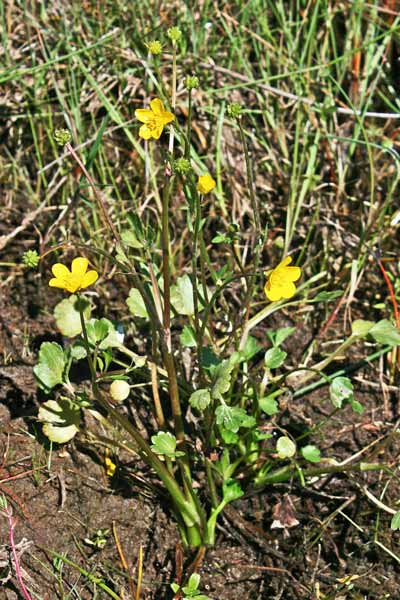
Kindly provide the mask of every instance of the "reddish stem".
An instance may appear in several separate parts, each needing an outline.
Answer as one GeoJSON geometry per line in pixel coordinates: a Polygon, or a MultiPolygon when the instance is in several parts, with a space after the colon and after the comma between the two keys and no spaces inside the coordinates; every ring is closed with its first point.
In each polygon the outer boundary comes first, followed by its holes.
{"type": "Polygon", "coordinates": [[[14,560],[15,569],[17,578],[21,588],[23,594],[26,600],[33,600],[26,588],[23,581],[21,570],[17,553],[14,537],[14,531],[16,523],[16,520],[13,519],[11,511],[9,508],[5,508],[5,513],[7,517],[9,525],[9,533],[10,543],[14,560]]]}
{"type": "Polygon", "coordinates": [[[380,259],[377,257],[377,261],[384,278],[389,291],[390,296],[393,307],[396,324],[397,327],[400,328],[400,316],[397,302],[394,291],[393,286],[383,265],[380,259]]]}

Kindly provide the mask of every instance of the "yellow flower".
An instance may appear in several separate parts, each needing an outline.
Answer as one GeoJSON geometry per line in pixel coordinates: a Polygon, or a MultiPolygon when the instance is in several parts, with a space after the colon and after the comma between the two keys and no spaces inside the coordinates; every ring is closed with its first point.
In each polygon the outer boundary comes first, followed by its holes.
{"type": "Polygon", "coordinates": [[[88,261],[85,257],[77,257],[72,261],[71,268],[71,272],[65,265],[58,263],[53,265],[52,270],[54,277],[49,282],[49,286],[64,289],[70,293],[74,293],[91,285],[98,279],[98,273],[93,270],[87,271],[88,261]]]}
{"type": "Polygon", "coordinates": [[[296,288],[293,282],[297,281],[301,275],[301,268],[294,266],[288,266],[292,261],[292,257],[286,257],[270,274],[266,284],[265,285],[264,290],[267,297],[270,301],[277,301],[283,299],[288,299],[294,296],[296,288]]]}
{"type": "Polygon", "coordinates": [[[134,112],[136,117],[140,122],[144,123],[139,130],[139,136],[147,141],[149,138],[159,139],[163,131],[164,126],[174,120],[174,115],[170,112],[165,110],[162,101],[156,97],[150,103],[151,109],[138,109],[134,112]]]}
{"type": "Polygon", "coordinates": [[[215,188],[216,184],[216,183],[209,173],[206,174],[198,177],[197,190],[202,194],[206,194],[210,192],[215,188]]]}

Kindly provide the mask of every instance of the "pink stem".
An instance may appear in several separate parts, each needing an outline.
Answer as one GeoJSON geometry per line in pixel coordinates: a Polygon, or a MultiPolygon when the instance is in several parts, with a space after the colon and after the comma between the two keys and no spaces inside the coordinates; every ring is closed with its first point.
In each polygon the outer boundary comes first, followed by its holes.
{"type": "Polygon", "coordinates": [[[12,551],[17,578],[23,593],[24,597],[28,600],[33,600],[26,588],[23,582],[22,576],[14,538],[14,530],[16,521],[13,518],[10,510],[6,508],[6,514],[8,519],[9,525],[9,531],[10,543],[12,551]]]}

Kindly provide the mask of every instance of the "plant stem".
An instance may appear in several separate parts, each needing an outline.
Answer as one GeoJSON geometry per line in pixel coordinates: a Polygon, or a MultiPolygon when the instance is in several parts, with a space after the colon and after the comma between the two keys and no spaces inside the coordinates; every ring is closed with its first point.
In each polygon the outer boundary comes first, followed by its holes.
{"type": "MultiPolygon", "coordinates": [[[[173,43],[173,53],[172,76],[172,85],[171,102],[172,112],[175,113],[176,105],[176,90],[177,72],[176,51],[176,47],[173,43]]],[[[174,128],[172,123],[170,126],[170,130],[169,145],[168,149],[172,159],[174,147],[174,128]]]]}
{"type": "MultiPolygon", "coordinates": [[[[377,470],[378,471],[385,470],[387,466],[376,463],[372,463],[366,466],[363,462],[351,465],[328,465],[324,467],[320,467],[305,469],[301,470],[304,477],[313,477],[321,475],[321,476],[336,473],[343,473],[351,471],[377,470]]],[[[287,481],[294,477],[299,478],[301,477],[294,464],[291,464],[275,470],[264,475],[260,474],[255,480],[255,484],[256,488],[262,487],[267,485],[286,482],[287,481]]]]}
{"type": "Polygon", "coordinates": [[[240,117],[236,119],[239,129],[246,165],[248,187],[253,214],[254,222],[254,236],[253,249],[254,253],[252,269],[253,273],[248,284],[244,305],[243,330],[245,330],[249,317],[251,300],[253,295],[262,249],[262,240],[260,216],[258,204],[255,192],[254,180],[251,162],[244,130],[243,129],[240,117]]]}
{"type": "Polygon", "coordinates": [[[185,158],[190,161],[190,147],[191,129],[192,107],[192,89],[188,89],[188,112],[187,125],[185,141],[185,158]]]}

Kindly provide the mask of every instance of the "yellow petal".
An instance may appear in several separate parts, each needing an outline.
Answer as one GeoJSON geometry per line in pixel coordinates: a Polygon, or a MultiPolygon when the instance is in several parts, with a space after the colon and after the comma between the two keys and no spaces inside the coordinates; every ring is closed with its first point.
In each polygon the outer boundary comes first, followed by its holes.
{"type": "Polygon", "coordinates": [[[283,298],[288,299],[294,296],[296,292],[296,288],[293,282],[286,282],[285,284],[280,287],[280,291],[282,299],[283,298]]]}
{"type": "Polygon", "coordinates": [[[270,301],[277,301],[281,299],[282,295],[280,286],[274,286],[269,283],[268,281],[264,288],[265,293],[267,297],[270,301]]]}
{"type": "Polygon", "coordinates": [[[154,98],[150,103],[151,110],[152,110],[154,114],[158,116],[162,116],[166,111],[164,111],[164,106],[162,102],[159,98],[154,98]]]}
{"type": "Polygon", "coordinates": [[[288,280],[289,281],[297,281],[301,276],[301,269],[298,267],[285,267],[284,278],[288,280]]]}
{"type": "Polygon", "coordinates": [[[66,289],[65,283],[63,280],[56,278],[52,278],[49,282],[49,286],[52,287],[63,289],[66,289]]]}
{"type": "Polygon", "coordinates": [[[289,265],[292,261],[292,257],[288,256],[289,257],[285,257],[283,261],[279,264],[277,268],[284,266],[285,266],[289,265]]]}
{"type": "Polygon", "coordinates": [[[72,262],[71,267],[71,271],[74,277],[82,278],[86,272],[88,265],[88,259],[83,257],[76,257],[72,262]]]}
{"type": "Polygon", "coordinates": [[[70,272],[68,268],[64,265],[60,263],[57,263],[52,266],[52,272],[55,277],[61,279],[69,276],[70,272]]]}
{"type": "Polygon", "coordinates": [[[149,140],[152,136],[152,132],[150,128],[145,124],[141,126],[139,130],[139,135],[142,139],[149,140]]]}
{"type": "Polygon", "coordinates": [[[90,286],[91,285],[98,279],[98,273],[94,270],[89,270],[83,277],[81,281],[80,288],[83,289],[90,286]]]}
{"type": "Polygon", "coordinates": [[[151,110],[147,109],[136,109],[135,111],[135,115],[138,120],[143,123],[147,123],[152,120],[154,119],[154,114],[151,110]]]}
{"type": "Polygon", "coordinates": [[[200,193],[205,194],[206,194],[213,190],[216,184],[216,183],[211,176],[208,173],[202,176],[199,176],[198,180],[197,189],[200,193]]]}
{"type": "Polygon", "coordinates": [[[165,111],[161,116],[163,124],[165,125],[173,121],[175,118],[174,114],[168,111],[165,111]]]}
{"type": "Polygon", "coordinates": [[[151,132],[151,137],[155,139],[159,139],[163,131],[163,124],[159,125],[154,129],[151,132]]]}
{"type": "Polygon", "coordinates": [[[80,279],[78,280],[75,278],[71,278],[70,280],[65,282],[65,288],[68,292],[73,293],[77,292],[81,287],[81,283],[80,279]]]}

